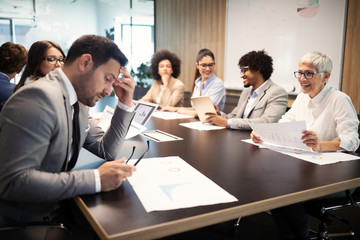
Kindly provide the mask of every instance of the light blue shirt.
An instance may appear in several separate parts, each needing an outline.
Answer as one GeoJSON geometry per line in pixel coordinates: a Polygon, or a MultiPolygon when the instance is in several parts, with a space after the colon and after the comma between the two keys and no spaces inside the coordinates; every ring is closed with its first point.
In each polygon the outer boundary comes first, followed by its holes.
{"type": "Polygon", "coordinates": [[[212,103],[217,104],[217,105],[221,111],[224,109],[225,102],[226,98],[225,90],[223,82],[220,78],[216,77],[215,74],[211,74],[213,75],[206,79],[202,86],[201,95],[200,95],[201,75],[195,82],[195,86],[193,92],[192,97],[205,96],[209,96],[212,102],[212,103]]]}

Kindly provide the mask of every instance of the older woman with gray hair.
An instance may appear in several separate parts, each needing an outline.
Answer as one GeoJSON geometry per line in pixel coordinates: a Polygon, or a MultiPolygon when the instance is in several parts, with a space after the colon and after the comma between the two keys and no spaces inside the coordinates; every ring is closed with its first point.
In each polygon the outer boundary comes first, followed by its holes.
{"type": "MultiPolygon", "coordinates": [[[[326,55],[319,52],[311,52],[304,55],[299,62],[299,70],[293,73],[298,80],[303,91],[298,95],[289,111],[283,115],[279,122],[305,121],[307,130],[303,132],[302,141],[309,147],[318,152],[328,152],[340,150],[355,151],[359,147],[360,139],[359,141],[358,130],[359,122],[356,111],[349,96],[342,92],[328,85],[327,82],[330,77],[332,68],[332,60],[326,55]]],[[[307,212],[304,207],[304,203],[299,203],[272,210],[270,210],[274,219],[282,239],[307,239],[309,234],[309,226],[307,212]]],[[[321,198],[341,198],[345,197],[345,192],[339,192],[321,198]]],[[[262,142],[260,138],[252,131],[251,138],[256,143],[262,142]]]]}

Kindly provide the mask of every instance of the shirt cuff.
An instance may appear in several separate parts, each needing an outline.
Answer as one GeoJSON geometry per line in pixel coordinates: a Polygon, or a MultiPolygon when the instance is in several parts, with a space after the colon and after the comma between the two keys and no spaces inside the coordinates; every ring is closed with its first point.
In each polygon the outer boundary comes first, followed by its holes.
{"type": "Polygon", "coordinates": [[[229,119],[227,120],[228,128],[231,128],[231,125],[232,119],[229,119]]]}
{"type": "Polygon", "coordinates": [[[101,182],[100,175],[98,169],[94,169],[95,183],[95,192],[97,193],[101,192],[101,182]]]}
{"type": "Polygon", "coordinates": [[[131,108],[128,106],[119,101],[118,102],[117,106],[121,109],[128,112],[133,112],[133,108],[131,108]]]}

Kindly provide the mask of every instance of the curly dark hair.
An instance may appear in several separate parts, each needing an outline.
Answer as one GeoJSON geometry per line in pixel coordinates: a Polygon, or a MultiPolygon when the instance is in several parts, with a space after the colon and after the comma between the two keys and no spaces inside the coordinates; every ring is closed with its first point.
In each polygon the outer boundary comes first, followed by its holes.
{"type": "Polygon", "coordinates": [[[177,78],[180,74],[180,67],[181,61],[177,55],[167,50],[161,50],[156,52],[155,52],[151,60],[150,70],[152,75],[155,80],[161,81],[161,77],[158,73],[158,68],[159,62],[166,59],[170,61],[172,66],[173,74],[172,72],[172,77],[177,78]]]}
{"type": "Polygon", "coordinates": [[[240,68],[246,66],[248,66],[250,70],[254,71],[258,71],[259,70],[263,77],[265,81],[269,79],[273,71],[273,59],[264,51],[266,50],[262,50],[260,51],[253,51],[249,52],[240,58],[238,65],[240,68]]]}

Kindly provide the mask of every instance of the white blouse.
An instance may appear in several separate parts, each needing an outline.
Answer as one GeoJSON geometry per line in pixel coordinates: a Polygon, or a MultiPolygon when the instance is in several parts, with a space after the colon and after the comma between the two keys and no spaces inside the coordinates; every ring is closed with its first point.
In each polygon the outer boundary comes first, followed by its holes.
{"type": "Polygon", "coordinates": [[[318,95],[317,94],[312,100],[308,94],[300,93],[295,100],[291,108],[278,122],[305,121],[307,129],[317,133],[320,141],[331,141],[335,139],[341,139],[340,147],[348,151],[355,151],[359,146],[360,142],[358,134],[358,130],[359,122],[356,111],[351,101],[350,97],[346,95],[346,94],[331,87],[327,84],[318,95]]]}

